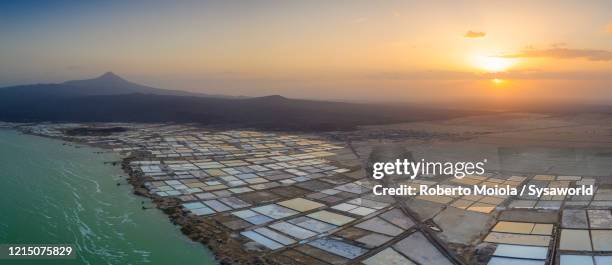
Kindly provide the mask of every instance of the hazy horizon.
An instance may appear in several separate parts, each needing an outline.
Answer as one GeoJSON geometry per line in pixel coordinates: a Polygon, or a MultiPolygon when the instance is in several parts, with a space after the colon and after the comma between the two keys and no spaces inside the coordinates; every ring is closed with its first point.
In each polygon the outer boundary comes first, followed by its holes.
{"type": "Polygon", "coordinates": [[[109,70],[132,82],[162,88],[232,96],[255,96],[278,95],[294,98],[358,101],[413,102],[467,100],[521,101],[528,100],[612,103],[612,28],[611,3],[606,1],[580,2],[451,2],[422,3],[399,1],[319,1],[297,2],[267,1],[182,1],[177,3],[162,1],[133,2],[115,1],[86,2],[72,1],[25,1],[17,3],[0,3],[0,33],[4,37],[0,52],[0,87],[36,83],[60,83],[68,80],[93,78],[109,70]]]}

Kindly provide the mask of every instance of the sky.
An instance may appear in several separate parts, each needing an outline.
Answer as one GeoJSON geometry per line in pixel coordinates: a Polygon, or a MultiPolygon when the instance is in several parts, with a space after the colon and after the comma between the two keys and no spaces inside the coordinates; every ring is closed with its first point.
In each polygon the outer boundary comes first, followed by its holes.
{"type": "Polygon", "coordinates": [[[612,2],[608,1],[261,1],[60,1],[0,1],[0,86],[36,83],[50,83],[89,78],[111,71],[131,81],[157,87],[227,95],[260,96],[276,94],[296,98],[366,101],[420,102],[462,99],[509,100],[569,100],[612,103],[612,2]]]}

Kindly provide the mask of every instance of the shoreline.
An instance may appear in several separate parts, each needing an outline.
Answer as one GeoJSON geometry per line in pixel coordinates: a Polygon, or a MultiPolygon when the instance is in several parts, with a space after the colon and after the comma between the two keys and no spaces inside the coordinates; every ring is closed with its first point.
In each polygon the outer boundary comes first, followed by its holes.
{"type": "MultiPolygon", "coordinates": [[[[148,159],[146,155],[139,154],[126,156],[111,150],[108,146],[88,143],[68,136],[62,137],[56,137],[34,133],[17,127],[8,128],[24,134],[59,140],[69,143],[97,148],[118,154],[121,157],[119,161],[101,161],[106,164],[110,162],[114,166],[120,166],[123,173],[127,175],[127,182],[132,186],[132,194],[149,199],[155,204],[155,208],[164,213],[172,224],[178,226],[182,234],[188,238],[193,242],[202,244],[214,255],[214,259],[221,265],[238,264],[276,265],[293,264],[290,260],[277,260],[282,257],[277,255],[273,257],[267,256],[267,253],[248,252],[243,248],[238,236],[234,237],[231,230],[227,228],[212,218],[206,218],[188,215],[180,209],[180,201],[175,198],[164,198],[152,195],[144,186],[146,179],[137,172],[132,171],[129,165],[130,161],[141,159],[148,159]]],[[[148,208],[143,210],[152,209],[148,208]]]]}
{"type": "MultiPolygon", "coordinates": [[[[5,163],[1,175],[7,180],[3,186],[4,204],[8,214],[0,221],[6,228],[0,235],[7,242],[71,244],[76,252],[77,257],[65,264],[174,264],[218,264],[209,248],[184,237],[179,227],[170,223],[163,212],[154,209],[149,199],[134,195],[132,187],[127,183],[127,176],[118,163],[111,167],[111,161],[120,161],[122,157],[105,149],[63,141],[49,137],[39,137],[12,129],[0,130],[5,163]],[[146,211],[140,209],[143,205],[154,210],[146,211]],[[28,229],[21,231],[19,227],[28,229]]],[[[26,264],[39,264],[34,261],[22,261],[26,264]]]]}

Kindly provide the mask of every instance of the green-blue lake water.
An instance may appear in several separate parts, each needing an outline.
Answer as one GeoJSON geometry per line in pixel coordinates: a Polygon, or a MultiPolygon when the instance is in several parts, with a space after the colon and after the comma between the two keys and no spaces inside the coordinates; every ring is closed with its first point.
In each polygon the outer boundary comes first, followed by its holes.
{"type": "Polygon", "coordinates": [[[141,201],[150,206],[150,202],[144,198],[133,195],[131,189],[118,166],[105,165],[103,161],[119,161],[119,156],[107,152],[102,154],[97,153],[105,150],[88,147],[64,145],[62,141],[21,134],[15,131],[0,129],[0,244],[74,244],[78,258],[71,260],[32,260],[26,261],[0,260],[0,264],[35,264],[39,265],[54,264],[175,264],[185,265],[196,264],[203,265],[216,263],[210,252],[201,244],[192,242],[180,233],[179,228],[171,224],[166,216],[157,209],[141,210],[141,201]]]}

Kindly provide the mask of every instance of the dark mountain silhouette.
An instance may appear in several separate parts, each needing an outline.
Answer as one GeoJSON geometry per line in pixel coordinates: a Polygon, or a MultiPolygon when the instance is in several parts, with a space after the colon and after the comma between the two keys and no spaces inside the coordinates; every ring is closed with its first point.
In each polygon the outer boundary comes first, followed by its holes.
{"type": "Polygon", "coordinates": [[[20,95],[24,96],[29,95],[33,96],[42,95],[56,97],[66,97],[96,95],[118,95],[138,93],[146,94],[165,95],[196,96],[209,96],[211,95],[200,94],[177,90],[170,90],[151,87],[130,82],[118,76],[111,72],[108,72],[98,77],[91,79],[67,81],[60,84],[44,84],[28,85],[0,88],[0,93],[20,95]]]}
{"type": "Polygon", "coordinates": [[[80,93],[88,95],[114,95],[140,93],[144,94],[167,95],[194,96],[211,96],[208,95],[193,93],[177,90],[170,90],[151,87],[130,82],[116,75],[112,72],[108,72],[98,77],[92,79],[68,81],[61,84],[63,85],[78,88],[80,93]]]}
{"type": "Polygon", "coordinates": [[[449,118],[472,114],[472,111],[460,111],[401,105],[379,105],[291,99],[277,95],[252,98],[231,98],[209,97],[199,94],[195,95],[185,92],[148,87],[129,82],[110,72],[97,78],[85,80],[71,81],[59,84],[32,85],[0,88],[0,121],[23,122],[166,122],[189,123],[194,122],[206,125],[215,125],[237,127],[252,127],[279,130],[347,130],[359,125],[388,123],[449,118]]]}

